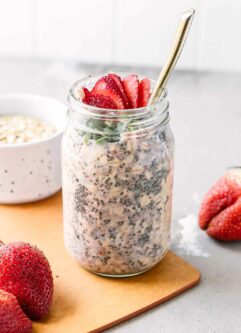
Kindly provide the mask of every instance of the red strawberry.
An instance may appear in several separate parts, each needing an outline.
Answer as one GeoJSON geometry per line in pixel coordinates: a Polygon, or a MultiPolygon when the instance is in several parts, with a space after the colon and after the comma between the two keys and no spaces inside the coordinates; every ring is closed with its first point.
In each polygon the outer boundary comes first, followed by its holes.
{"type": "Polygon", "coordinates": [[[138,76],[133,74],[123,78],[123,82],[124,88],[130,104],[131,108],[137,108],[138,106],[138,89],[139,83],[138,76]]]}
{"type": "Polygon", "coordinates": [[[150,93],[151,84],[149,79],[147,77],[140,82],[138,90],[138,107],[143,107],[147,106],[149,99],[151,94],[150,93]]]}
{"type": "Polygon", "coordinates": [[[214,238],[215,238],[226,241],[239,240],[241,240],[241,197],[239,197],[239,199],[233,204],[224,210],[212,219],[208,226],[207,231],[208,235],[214,238]]]}
{"type": "Polygon", "coordinates": [[[219,179],[213,187],[207,193],[201,205],[199,215],[199,224],[202,229],[206,229],[209,235],[215,238],[223,240],[241,240],[241,169],[230,169],[223,177],[219,179]]]}
{"type": "Polygon", "coordinates": [[[16,297],[6,291],[0,290],[0,332],[3,333],[27,333],[31,332],[32,328],[32,323],[22,310],[18,302],[16,297]]]}
{"type": "Polygon", "coordinates": [[[83,102],[86,104],[97,107],[107,109],[117,109],[117,106],[115,102],[108,96],[100,95],[101,94],[96,94],[92,92],[90,92],[87,88],[83,88],[85,95],[83,99],[83,102]]]}
{"type": "Polygon", "coordinates": [[[111,77],[116,83],[121,93],[123,101],[124,101],[125,107],[127,110],[130,106],[129,103],[124,87],[123,82],[122,82],[120,77],[117,75],[112,73],[107,76],[110,77],[111,77]]]}
{"type": "Polygon", "coordinates": [[[125,104],[121,93],[118,87],[118,86],[113,78],[108,76],[105,76],[103,77],[97,81],[93,89],[92,90],[93,93],[98,94],[99,94],[110,97],[115,103],[116,104],[118,109],[123,109],[125,108],[125,104]]]}
{"type": "Polygon", "coordinates": [[[2,245],[0,248],[0,288],[16,296],[21,307],[30,318],[35,319],[40,319],[48,314],[53,297],[53,282],[52,273],[48,261],[42,252],[36,247],[24,242],[15,242],[7,245],[2,245]]]}

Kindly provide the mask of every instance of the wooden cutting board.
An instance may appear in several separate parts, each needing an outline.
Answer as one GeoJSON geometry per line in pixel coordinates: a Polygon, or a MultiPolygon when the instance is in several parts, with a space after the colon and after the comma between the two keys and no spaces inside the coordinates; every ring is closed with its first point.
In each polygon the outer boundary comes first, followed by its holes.
{"type": "Polygon", "coordinates": [[[63,242],[62,221],[62,203],[61,194],[59,193],[52,198],[36,203],[12,206],[0,205],[0,239],[5,242],[20,240],[27,241],[38,246],[46,254],[52,267],[55,283],[55,292],[54,301],[49,316],[42,323],[34,323],[33,333],[73,333],[100,332],[152,308],[170,299],[199,283],[200,275],[198,271],[173,253],[169,252],[163,261],[150,271],[142,275],[130,278],[120,279],[113,279],[100,277],[83,270],[65,250],[63,242]]]}

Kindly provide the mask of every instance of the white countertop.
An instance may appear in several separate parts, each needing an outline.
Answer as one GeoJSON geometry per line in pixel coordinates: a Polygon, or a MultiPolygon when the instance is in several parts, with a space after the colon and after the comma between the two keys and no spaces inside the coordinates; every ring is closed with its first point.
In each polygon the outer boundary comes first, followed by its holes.
{"type": "MultiPolygon", "coordinates": [[[[176,72],[168,87],[170,100],[171,124],[176,139],[176,150],[172,239],[172,249],[181,256],[200,270],[202,277],[200,285],[192,289],[146,313],[108,331],[118,333],[182,333],[186,332],[199,333],[241,333],[241,242],[227,244],[214,241],[198,228],[196,218],[200,201],[204,194],[213,182],[230,166],[241,165],[241,96],[240,92],[241,84],[241,75],[214,73],[176,72]]],[[[45,94],[65,101],[70,85],[75,81],[87,73],[99,73],[110,69],[99,66],[78,66],[71,64],[15,60],[0,60],[0,93],[19,92],[45,94]]],[[[122,71],[136,71],[156,78],[158,71],[145,69],[121,68],[122,71]]],[[[110,68],[115,70],[114,65],[110,68]]]]}

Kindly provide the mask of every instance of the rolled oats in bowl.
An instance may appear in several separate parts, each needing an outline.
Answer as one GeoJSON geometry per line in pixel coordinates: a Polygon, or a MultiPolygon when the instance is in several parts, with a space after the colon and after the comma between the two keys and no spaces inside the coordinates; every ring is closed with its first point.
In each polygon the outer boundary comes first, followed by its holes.
{"type": "Polygon", "coordinates": [[[65,126],[66,106],[58,101],[48,97],[35,95],[23,94],[10,94],[0,96],[0,204],[13,204],[30,202],[40,200],[52,195],[61,189],[61,142],[63,131],[65,126]]]}
{"type": "Polygon", "coordinates": [[[16,114],[17,115],[0,115],[0,144],[4,144],[25,143],[30,142],[47,138],[56,133],[56,129],[52,126],[41,120],[31,116],[24,115],[20,115],[16,114]]]}

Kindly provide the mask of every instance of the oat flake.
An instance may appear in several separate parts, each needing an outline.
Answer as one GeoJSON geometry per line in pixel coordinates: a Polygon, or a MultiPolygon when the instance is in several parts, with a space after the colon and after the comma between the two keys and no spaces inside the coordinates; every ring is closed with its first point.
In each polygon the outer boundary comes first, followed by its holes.
{"type": "Polygon", "coordinates": [[[23,143],[30,142],[36,140],[47,138],[54,134],[57,131],[51,125],[47,124],[43,121],[36,118],[24,115],[4,115],[0,117],[0,144],[6,144],[23,143]]]}

